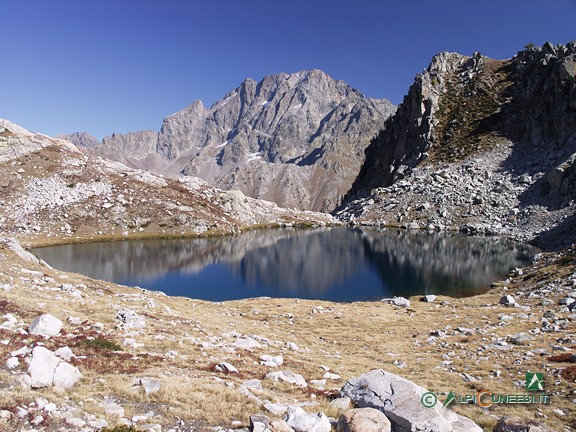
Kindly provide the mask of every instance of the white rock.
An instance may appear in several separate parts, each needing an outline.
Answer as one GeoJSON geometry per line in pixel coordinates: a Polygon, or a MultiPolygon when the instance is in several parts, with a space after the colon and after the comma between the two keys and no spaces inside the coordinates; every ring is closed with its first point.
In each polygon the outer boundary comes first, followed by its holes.
{"type": "Polygon", "coordinates": [[[155,394],[160,390],[161,386],[161,382],[157,380],[150,378],[137,378],[132,385],[136,386],[140,386],[143,388],[146,395],[155,394]]]}
{"type": "Polygon", "coordinates": [[[87,422],[88,426],[94,428],[98,430],[108,427],[108,425],[109,425],[107,421],[103,419],[94,419],[96,420],[91,420],[87,422]]]}
{"type": "Polygon", "coordinates": [[[276,372],[271,372],[266,375],[266,378],[276,381],[282,381],[293,384],[303,387],[307,387],[307,384],[305,380],[302,375],[294,373],[290,371],[274,371],[276,372]]]}
{"type": "Polygon", "coordinates": [[[323,378],[331,380],[340,380],[341,378],[341,376],[340,375],[328,372],[326,372],[323,377],[323,378]]]}
{"type": "Polygon", "coordinates": [[[257,348],[261,348],[261,344],[256,340],[250,337],[241,337],[243,338],[239,338],[231,344],[233,346],[240,349],[252,350],[257,348]]]}
{"type": "Polygon", "coordinates": [[[238,370],[232,365],[229,363],[223,362],[216,365],[215,368],[216,371],[227,373],[238,373],[238,370]]]}
{"type": "Polygon", "coordinates": [[[288,407],[286,415],[284,419],[287,424],[294,429],[295,432],[331,432],[331,425],[329,420],[323,413],[309,414],[299,407],[291,406],[288,407]]]}
{"type": "Polygon", "coordinates": [[[73,386],[76,382],[82,378],[82,375],[78,369],[74,366],[64,361],[61,361],[56,368],[54,374],[54,386],[60,389],[67,389],[73,386]]]}
{"type": "Polygon", "coordinates": [[[56,356],[66,361],[70,360],[71,358],[75,357],[75,356],[72,351],[68,346],[66,346],[58,349],[54,352],[56,356]]]}
{"type": "Polygon", "coordinates": [[[63,324],[61,320],[57,318],[50,314],[44,314],[34,319],[34,320],[30,325],[28,329],[30,334],[35,334],[48,337],[55,336],[59,334],[63,324]]]}
{"type": "Polygon", "coordinates": [[[424,302],[431,303],[435,301],[437,297],[435,296],[437,295],[429,294],[431,295],[426,295],[421,298],[420,300],[424,302]]]}
{"type": "Polygon", "coordinates": [[[49,351],[47,348],[40,346],[36,346],[32,352],[32,359],[28,369],[31,379],[31,387],[34,388],[49,387],[53,384],[55,371],[60,361],[53,352],[49,351]]]}
{"type": "Polygon", "coordinates": [[[15,357],[20,356],[27,354],[29,350],[28,347],[25,346],[17,350],[10,352],[11,356],[15,357]]]}
{"type": "Polygon", "coordinates": [[[276,356],[266,355],[262,355],[260,358],[261,362],[260,363],[265,366],[270,367],[277,367],[282,365],[284,360],[282,356],[280,355],[276,356]]]}
{"type": "Polygon", "coordinates": [[[10,357],[6,362],[6,367],[10,369],[12,369],[18,366],[19,365],[19,361],[17,357],[10,357]]]}
{"type": "Polygon", "coordinates": [[[407,299],[403,297],[392,297],[394,298],[390,298],[382,299],[382,302],[384,302],[397,306],[407,308],[411,307],[410,306],[410,301],[407,299]]]}

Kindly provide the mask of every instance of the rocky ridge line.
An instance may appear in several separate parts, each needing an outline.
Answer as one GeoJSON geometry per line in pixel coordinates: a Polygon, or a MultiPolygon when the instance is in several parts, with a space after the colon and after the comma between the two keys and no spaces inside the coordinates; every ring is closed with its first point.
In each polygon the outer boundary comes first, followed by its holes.
{"type": "MultiPolygon", "coordinates": [[[[342,81],[334,80],[319,69],[288,74],[271,75],[258,82],[248,78],[237,88],[207,109],[199,100],[186,108],[164,119],[160,132],[148,131],[112,135],[97,146],[83,147],[84,151],[134,167],[166,173],[196,176],[224,189],[239,189],[248,196],[266,199],[284,207],[328,211],[332,210],[352,184],[364,159],[364,149],[386,120],[395,111],[395,106],[385,99],[369,99],[342,81]]],[[[69,139],[81,146],[86,140],[79,135],[68,135],[69,139]]]]}

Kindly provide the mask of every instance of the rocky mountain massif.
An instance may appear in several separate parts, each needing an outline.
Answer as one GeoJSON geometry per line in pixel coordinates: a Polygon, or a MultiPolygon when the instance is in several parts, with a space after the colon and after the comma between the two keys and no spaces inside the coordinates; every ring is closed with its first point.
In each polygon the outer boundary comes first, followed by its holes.
{"type": "Polygon", "coordinates": [[[282,207],[328,211],[334,209],[342,195],[350,188],[364,160],[364,149],[396,108],[387,100],[369,99],[342,81],[334,80],[319,69],[295,73],[268,76],[259,82],[248,79],[208,109],[198,100],[188,107],[164,119],[160,132],[149,131],[111,135],[98,146],[83,133],[65,136],[88,152],[138,168],[199,177],[220,188],[241,190],[246,195],[275,202],[282,207]]]}
{"type": "Polygon", "coordinates": [[[366,149],[366,161],[347,198],[348,203],[338,213],[342,219],[368,223],[401,225],[431,229],[460,228],[467,232],[504,233],[518,238],[535,240],[538,245],[548,249],[573,243],[576,239],[575,219],[576,99],[576,42],[566,46],[549,44],[520,52],[510,60],[494,60],[475,54],[472,58],[450,52],[435,56],[427,71],[418,76],[396,113],[366,149]]]}

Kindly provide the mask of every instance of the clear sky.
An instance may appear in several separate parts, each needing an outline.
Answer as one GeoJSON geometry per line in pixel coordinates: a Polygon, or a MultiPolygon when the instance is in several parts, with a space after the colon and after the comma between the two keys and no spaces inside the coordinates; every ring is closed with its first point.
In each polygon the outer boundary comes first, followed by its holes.
{"type": "Polygon", "coordinates": [[[199,99],[209,106],[249,77],[258,80],[270,74],[316,68],[347,82],[371,98],[387,98],[398,105],[417,73],[426,68],[434,54],[443,51],[454,51],[469,55],[476,51],[494,58],[509,58],[529,43],[566,43],[576,38],[576,0],[234,0],[0,0],[0,116],[31,130],[52,135],[83,130],[99,138],[111,133],[160,128],[162,119],[199,99]]]}

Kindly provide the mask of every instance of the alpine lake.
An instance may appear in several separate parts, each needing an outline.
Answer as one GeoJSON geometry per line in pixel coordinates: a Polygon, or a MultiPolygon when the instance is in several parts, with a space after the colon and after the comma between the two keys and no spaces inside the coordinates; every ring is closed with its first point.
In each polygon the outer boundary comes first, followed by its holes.
{"type": "Polygon", "coordinates": [[[340,302],[368,301],[397,296],[436,294],[458,297],[471,296],[485,292],[493,281],[506,275],[511,269],[529,264],[537,250],[531,246],[497,237],[469,237],[454,233],[428,233],[423,231],[383,230],[364,228],[335,227],[315,229],[278,229],[256,230],[232,236],[176,239],[134,240],[64,245],[33,249],[35,254],[55,268],[125,285],[161,291],[169,295],[212,301],[220,301],[259,297],[316,299],[340,302]]]}

